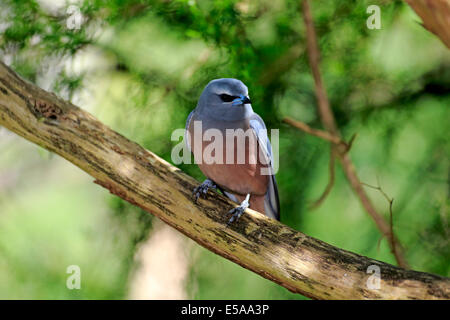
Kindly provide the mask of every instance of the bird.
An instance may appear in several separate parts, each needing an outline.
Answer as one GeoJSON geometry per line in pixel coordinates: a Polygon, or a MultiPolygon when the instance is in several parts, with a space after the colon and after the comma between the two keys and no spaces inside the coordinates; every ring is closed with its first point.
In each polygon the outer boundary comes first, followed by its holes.
{"type": "Polygon", "coordinates": [[[188,150],[193,153],[195,161],[207,179],[192,191],[196,202],[200,196],[205,197],[209,189],[218,189],[230,199],[240,205],[227,212],[232,215],[227,225],[238,220],[247,208],[258,211],[273,219],[280,220],[280,207],[277,183],[274,174],[272,148],[267,135],[267,130],[263,120],[252,108],[247,86],[241,80],[230,78],[223,78],[210,81],[206,86],[201,94],[195,109],[191,111],[186,121],[185,134],[185,140],[188,150]],[[209,157],[206,153],[208,149],[213,151],[209,157]],[[211,147],[214,142],[216,147],[211,147]]]}

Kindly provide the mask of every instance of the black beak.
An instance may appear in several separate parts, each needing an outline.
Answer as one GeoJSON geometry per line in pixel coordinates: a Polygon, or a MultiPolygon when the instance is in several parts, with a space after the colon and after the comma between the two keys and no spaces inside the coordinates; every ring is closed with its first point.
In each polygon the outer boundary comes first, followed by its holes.
{"type": "Polygon", "coordinates": [[[251,99],[250,101],[249,97],[244,97],[244,99],[242,101],[243,104],[251,104],[251,99]]]}

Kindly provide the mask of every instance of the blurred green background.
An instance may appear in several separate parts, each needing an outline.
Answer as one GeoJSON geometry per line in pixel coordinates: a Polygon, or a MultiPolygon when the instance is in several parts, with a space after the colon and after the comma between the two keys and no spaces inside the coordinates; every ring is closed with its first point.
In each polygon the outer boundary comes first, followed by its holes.
{"type": "MultiPolygon", "coordinates": [[[[281,221],[287,225],[339,247],[386,262],[396,264],[387,244],[353,193],[338,164],[335,185],[325,202],[313,211],[308,206],[320,196],[328,181],[329,147],[327,143],[283,124],[280,120],[286,115],[320,129],[312,76],[307,62],[305,32],[299,1],[284,0],[238,1],[177,0],[153,1],[136,0],[34,1],[0,0],[0,59],[28,80],[67,99],[87,110],[114,129],[169,161],[172,147],[179,142],[169,140],[172,130],[183,127],[204,86],[214,78],[231,77],[241,79],[249,88],[254,110],[262,116],[268,127],[280,129],[280,169],[277,176],[281,201],[281,221]]],[[[0,127],[0,298],[49,299],[180,299],[304,299],[204,249],[139,209],[109,194],[78,168],[0,127]],[[81,290],[66,289],[67,269],[72,264],[81,268],[81,290]]],[[[406,258],[413,269],[450,277],[449,214],[449,184],[450,52],[436,37],[425,30],[411,8],[401,1],[322,1],[312,1],[312,10],[322,56],[321,71],[336,119],[346,139],[358,133],[350,153],[361,180],[372,185],[380,183],[384,191],[394,199],[393,213],[394,229],[406,249],[406,258]],[[381,7],[381,30],[369,30],[366,25],[368,6],[373,4],[381,7]]],[[[380,213],[389,218],[388,203],[378,191],[368,188],[367,192],[380,213]]],[[[205,178],[194,164],[179,167],[200,181],[205,178]]]]}

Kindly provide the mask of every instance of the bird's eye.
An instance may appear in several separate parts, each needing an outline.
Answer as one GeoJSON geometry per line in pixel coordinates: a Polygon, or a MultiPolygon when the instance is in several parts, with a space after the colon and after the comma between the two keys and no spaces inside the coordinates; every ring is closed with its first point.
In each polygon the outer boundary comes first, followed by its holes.
{"type": "Polygon", "coordinates": [[[219,95],[222,101],[225,102],[231,102],[237,98],[239,97],[229,95],[227,94],[221,94],[219,95]]]}

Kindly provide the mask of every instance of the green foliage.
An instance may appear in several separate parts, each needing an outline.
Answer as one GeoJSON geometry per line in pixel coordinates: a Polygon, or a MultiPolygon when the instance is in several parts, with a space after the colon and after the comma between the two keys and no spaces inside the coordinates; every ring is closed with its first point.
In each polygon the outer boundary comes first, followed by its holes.
{"type": "MultiPolygon", "coordinates": [[[[324,203],[315,211],[307,206],[319,197],[328,181],[329,144],[280,123],[286,115],[320,128],[313,82],[306,55],[305,31],[299,1],[201,0],[146,1],[134,0],[84,0],[78,6],[84,18],[80,30],[67,29],[67,4],[56,5],[46,1],[20,1],[0,0],[0,57],[26,78],[86,108],[112,127],[169,161],[172,148],[178,141],[170,141],[172,130],[182,127],[205,85],[214,78],[227,77],[239,78],[248,86],[255,111],[261,115],[269,128],[280,128],[280,170],[277,176],[280,192],[283,223],[345,249],[395,264],[386,242],[357,200],[338,166],[334,188],[324,203]]],[[[448,192],[449,154],[450,57],[447,50],[439,40],[420,26],[412,10],[403,1],[312,1],[312,9],[321,52],[321,71],[338,125],[346,138],[359,133],[350,153],[362,181],[375,186],[379,180],[385,192],[394,198],[394,229],[406,249],[406,258],[414,269],[450,276],[448,192]],[[371,3],[381,6],[382,30],[368,30],[366,9],[371,3]]],[[[3,276],[0,297],[47,298],[125,298],[136,249],[148,236],[153,221],[149,215],[114,197],[108,197],[85,180],[76,188],[70,180],[65,183],[48,179],[41,188],[19,195],[20,182],[9,195],[0,187],[0,228],[7,231],[0,234],[0,271],[3,276]],[[86,276],[85,289],[75,293],[66,289],[64,268],[72,258],[82,262],[86,276]],[[69,203],[84,203],[78,210],[63,207],[69,203]],[[85,189],[95,191],[100,200],[95,200],[85,189]],[[95,249],[104,247],[102,255],[95,258],[95,249]],[[58,211],[65,211],[64,216],[55,220],[58,211]]],[[[284,289],[196,246],[191,263],[188,291],[192,298],[300,298],[284,289]]],[[[46,167],[44,158],[20,157],[21,148],[3,152],[11,143],[0,141],[0,174],[35,164],[46,167]]],[[[379,212],[388,218],[388,204],[378,191],[366,189],[379,212]]],[[[203,176],[195,165],[180,165],[181,169],[200,180],[203,176]]]]}

